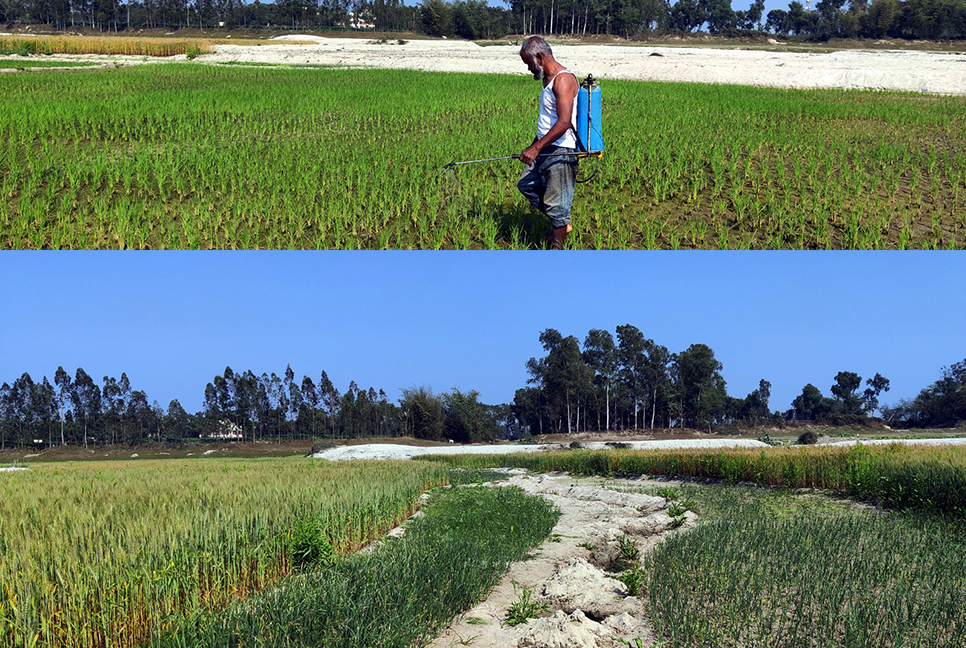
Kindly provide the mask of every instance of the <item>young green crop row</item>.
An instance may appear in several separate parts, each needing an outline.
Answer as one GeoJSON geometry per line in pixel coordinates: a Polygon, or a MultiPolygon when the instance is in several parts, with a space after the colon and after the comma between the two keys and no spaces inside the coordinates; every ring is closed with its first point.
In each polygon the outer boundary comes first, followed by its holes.
{"type": "MultiPolygon", "coordinates": [[[[530,211],[515,187],[521,164],[512,160],[443,171],[447,162],[515,154],[533,139],[539,86],[527,77],[427,73],[410,71],[219,67],[175,63],[135,68],[1,76],[0,92],[11,99],[0,105],[0,187],[6,207],[0,214],[0,248],[530,248],[543,246],[545,218],[530,211]]],[[[966,98],[831,90],[793,90],[604,80],[603,85],[606,152],[596,179],[579,187],[574,205],[572,246],[583,248],[962,248],[966,240],[966,98]]],[[[583,161],[582,176],[588,176],[594,161],[583,161]]]]}
{"type": "Polygon", "coordinates": [[[966,449],[958,446],[942,447],[912,446],[891,444],[884,446],[855,446],[848,448],[814,447],[791,447],[762,449],[704,450],[650,450],[564,451],[531,454],[432,456],[426,458],[465,468],[477,469],[498,466],[514,466],[536,471],[561,471],[579,475],[661,475],[690,478],[710,478],[796,488],[817,488],[849,493],[865,498],[878,500],[886,506],[921,510],[966,518],[966,449]]]}
{"type": "Polygon", "coordinates": [[[742,486],[686,484],[677,489],[688,507],[699,511],[701,521],[695,529],[663,539],[645,558],[646,597],[655,631],[667,646],[682,647],[836,646],[846,648],[920,647],[951,648],[966,643],[966,538],[960,520],[928,514],[887,512],[813,494],[798,494],[791,490],[742,486]]]}
{"type": "Polygon", "coordinates": [[[457,615],[483,599],[512,562],[523,560],[527,552],[549,536],[560,514],[547,500],[513,488],[460,488],[434,493],[422,517],[412,522],[401,539],[390,539],[376,551],[348,556],[322,568],[307,571],[281,582],[278,587],[214,614],[195,615],[175,631],[156,638],[151,645],[166,648],[193,648],[231,646],[250,648],[289,648],[312,646],[331,648],[407,648],[424,645],[457,615]]]}
{"type": "Polygon", "coordinates": [[[0,647],[135,647],[175,626],[182,617],[225,607],[229,602],[270,585],[291,571],[287,541],[293,528],[307,516],[317,520],[334,549],[347,553],[374,539],[412,513],[423,490],[446,481],[443,467],[422,463],[368,463],[335,464],[293,460],[207,460],[34,464],[28,472],[4,473],[0,482],[4,494],[0,503],[0,647]]]}

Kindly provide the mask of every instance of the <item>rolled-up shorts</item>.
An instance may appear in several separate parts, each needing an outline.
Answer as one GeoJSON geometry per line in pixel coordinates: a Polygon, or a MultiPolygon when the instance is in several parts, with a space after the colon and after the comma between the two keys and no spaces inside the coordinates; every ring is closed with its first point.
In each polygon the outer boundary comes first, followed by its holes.
{"type": "MultiPolygon", "coordinates": [[[[519,190],[529,201],[531,206],[547,215],[554,228],[565,227],[570,221],[570,212],[573,199],[578,168],[578,158],[573,155],[559,155],[551,157],[538,157],[533,165],[526,167],[517,184],[519,190]]],[[[544,149],[540,154],[557,153],[575,153],[577,149],[551,146],[544,149]]]]}

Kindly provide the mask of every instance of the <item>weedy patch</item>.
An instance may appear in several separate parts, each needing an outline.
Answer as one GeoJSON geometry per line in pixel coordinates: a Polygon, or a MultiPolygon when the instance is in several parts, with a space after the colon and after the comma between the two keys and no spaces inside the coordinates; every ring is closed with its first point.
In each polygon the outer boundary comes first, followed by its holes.
{"type": "Polygon", "coordinates": [[[531,619],[536,619],[545,614],[549,613],[550,609],[547,604],[534,601],[532,589],[526,585],[521,585],[518,593],[518,583],[513,581],[514,594],[518,597],[507,609],[506,614],[506,618],[503,622],[503,626],[513,626],[528,622],[531,619]]]}

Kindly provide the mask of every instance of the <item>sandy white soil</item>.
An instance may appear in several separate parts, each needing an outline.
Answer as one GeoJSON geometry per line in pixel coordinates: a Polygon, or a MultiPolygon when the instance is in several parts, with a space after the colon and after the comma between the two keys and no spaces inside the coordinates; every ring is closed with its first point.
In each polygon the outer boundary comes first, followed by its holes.
{"type": "MultiPolygon", "coordinates": [[[[407,459],[429,454],[508,454],[546,451],[563,449],[568,446],[561,444],[529,445],[491,445],[469,446],[460,445],[421,447],[396,444],[365,444],[338,447],[313,455],[316,458],[322,458],[330,460],[367,459],[407,459]]],[[[769,447],[760,441],[743,439],[691,439],[687,440],[653,441],[629,441],[625,443],[632,449],[714,448],[728,448],[769,447]]],[[[581,448],[595,450],[608,448],[605,442],[581,442],[581,448]]]]}
{"type": "Polygon", "coordinates": [[[946,438],[924,439],[859,439],[847,439],[824,442],[816,445],[839,446],[852,446],[860,443],[864,445],[885,445],[895,443],[907,445],[926,445],[930,446],[951,445],[966,445],[966,438],[946,438]]]}
{"type": "MultiPolygon", "coordinates": [[[[887,90],[966,95],[966,54],[910,51],[839,51],[827,53],[785,52],[777,40],[770,51],[761,50],[611,45],[553,45],[555,57],[581,77],[591,74],[600,79],[651,80],[796,88],[834,88],[887,90]]],[[[413,40],[402,42],[347,38],[331,38],[294,34],[273,39],[260,45],[213,45],[213,53],[197,57],[196,61],[207,63],[259,63],[360,68],[387,68],[476,73],[529,74],[519,58],[517,45],[481,46],[473,42],[457,40],[413,40]]],[[[83,56],[54,55],[44,60],[86,61],[108,67],[183,59],[184,55],[167,59],[140,57],[87,55],[83,56]]]]}
{"type": "MultiPolygon", "coordinates": [[[[776,51],[609,45],[553,45],[555,57],[581,77],[591,74],[600,79],[627,79],[729,84],[791,88],[819,88],[876,89],[949,94],[966,94],[966,54],[905,51],[841,51],[829,53],[780,52],[781,44],[775,44],[776,51]]],[[[518,47],[510,45],[481,46],[472,42],[455,40],[387,42],[359,39],[324,38],[306,35],[290,35],[278,39],[310,41],[314,44],[296,45],[270,42],[260,46],[217,45],[213,54],[200,56],[197,60],[211,63],[232,62],[280,63],[358,68],[398,68],[433,71],[483,73],[528,74],[518,55],[518,47]]]]}
{"type": "Polygon", "coordinates": [[[598,480],[579,480],[563,475],[535,475],[516,469],[508,472],[509,479],[501,484],[516,486],[549,499],[562,513],[549,539],[532,552],[532,558],[513,564],[486,599],[459,617],[428,648],[448,648],[469,644],[477,648],[615,648],[640,638],[644,646],[652,645],[654,637],[641,600],[626,595],[626,587],[604,571],[618,552],[618,537],[629,540],[646,554],[668,533],[677,533],[694,525],[697,517],[687,512],[684,526],[671,530],[666,499],[636,492],[624,493],[612,490],[617,483],[639,492],[644,487],[667,486],[668,482],[632,481],[611,481],[605,489],[598,480]],[[523,586],[530,588],[535,601],[545,604],[549,610],[542,618],[512,627],[504,625],[508,607],[521,596],[523,586]]]}

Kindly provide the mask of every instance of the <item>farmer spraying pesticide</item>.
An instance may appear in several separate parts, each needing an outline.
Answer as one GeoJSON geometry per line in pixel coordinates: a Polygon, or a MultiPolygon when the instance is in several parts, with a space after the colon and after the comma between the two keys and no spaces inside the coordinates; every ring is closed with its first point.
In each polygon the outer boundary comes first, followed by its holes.
{"type": "Polygon", "coordinates": [[[578,168],[577,157],[569,155],[560,155],[537,158],[542,153],[554,153],[558,154],[577,153],[575,130],[579,84],[576,75],[554,59],[550,46],[542,38],[534,36],[525,40],[519,54],[536,80],[542,80],[544,89],[541,93],[537,132],[534,142],[521,153],[519,158],[527,167],[517,184],[520,191],[530,202],[531,206],[547,215],[551,222],[552,234],[549,240],[555,249],[561,249],[568,233],[572,230],[570,216],[578,168]]]}
{"type": "Polygon", "coordinates": [[[599,162],[604,150],[601,122],[601,91],[596,81],[591,74],[581,84],[574,73],[555,60],[550,47],[544,39],[534,36],[524,41],[519,54],[534,78],[543,82],[536,136],[530,146],[518,155],[454,162],[444,165],[444,169],[453,170],[459,165],[500,160],[518,159],[527,166],[516,185],[532,207],[549,217],[552,231],[548,241],[556,249],[562,249],[568,233],[572,231],[570,216],[576,182],[588,182],[597,172],[582,180],[577,180],[579,158],[594,157],[599,162]]]}

